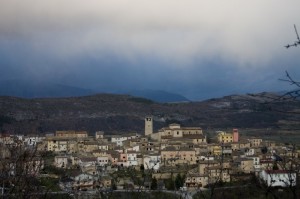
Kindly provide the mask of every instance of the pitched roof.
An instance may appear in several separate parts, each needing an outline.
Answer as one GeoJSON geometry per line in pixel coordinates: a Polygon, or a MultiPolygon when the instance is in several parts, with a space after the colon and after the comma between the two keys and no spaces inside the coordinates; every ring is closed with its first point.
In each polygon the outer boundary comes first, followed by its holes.
{"type": "Polygon", "coordinates": [[[192,139],[203,139],[206,137],[204,135],[200,134],[190,134],[186,135],[183,135],[183,138],[192,139]]]}
{"type": "Polygon", "coordinates": [[[289,173],[289,174],[293,173],[297,173],[295,171],[287,170],[265,170],[266,173],[271,174],[285,174],[289,173]]]}

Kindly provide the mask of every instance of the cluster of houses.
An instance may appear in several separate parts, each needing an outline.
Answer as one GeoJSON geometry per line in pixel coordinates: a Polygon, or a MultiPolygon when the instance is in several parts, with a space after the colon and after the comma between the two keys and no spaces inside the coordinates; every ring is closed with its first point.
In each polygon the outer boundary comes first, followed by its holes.
{"type": "MultiPolygon", "coordinates": [[[[136,133],[132,133],[121,135],[106,135],[101,131],[96,132],[92,137],[85,131],[57,131],[53,134],[42,136],[18,136],[18,140],[21,140],[27,146],[35,147],[39,151],[52,151],[55,155],[53,166],[65,169],[79,168],[80,172],[76,173],[67,180],[61,182],[61,186],[65,189],[74,189],[79,190],[111,187],[114,178],[113,173],[120,168],[133,167],[139,170],[143,165],[143,169],[152,171],[152,175],[157,179],[162,180],[171,177],[173,173],[177,172],[186,176],[185,181],[185,185],[190,188],[195,188],[204,187],[210,184],[221,181],[226,182],[237,180],[243,175],[252,174],[260,178],[262,182],[270,186],[296,186],[296,179],[298,174],[297,165],[299,165],[299,151],[295,150],[292,146],[284,145],[258,138],[253,138],[241,139],[237,128],[229,132],[217,131],[213,140],[208,141],[207,137],[200,127],[183,127],[178,124],[171,124],[167,127],[161,129],[157,132],[153,132],[153,117],[145,117],[145,135],[140,135],[136,133]],[[181,170],[175,168],[186,168],[186,170],[181,170]]],[[[0,139],[0,144],[12,144],[11,136],[2,136],[0,139]]],[[[124,180],[119,182],[125,184],[124,180]]]]}

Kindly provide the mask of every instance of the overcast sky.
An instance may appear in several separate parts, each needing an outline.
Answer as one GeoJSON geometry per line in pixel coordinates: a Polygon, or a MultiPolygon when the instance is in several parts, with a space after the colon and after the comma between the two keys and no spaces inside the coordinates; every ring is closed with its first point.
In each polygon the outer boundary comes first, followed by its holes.
{"type": "Polygon", "coordinates": [[[211,1],[193,0],[151,0],[30,0],[0,0],[0,79],[25,79],[31,81],[46,81],[99,90],[107,92],[140,89],[158,89],[178,93],[195,100],[234,94],[281,90],[292,88],[278,78],[284,78],[286,69],[296,78],[300,79],[300,47],[283,48],[288,44],[292,44],[297,40],[294,28],[295,23],[300,30],[300,0],[253,0],[249,1],[233,0],[215,0],[211,1]]]}

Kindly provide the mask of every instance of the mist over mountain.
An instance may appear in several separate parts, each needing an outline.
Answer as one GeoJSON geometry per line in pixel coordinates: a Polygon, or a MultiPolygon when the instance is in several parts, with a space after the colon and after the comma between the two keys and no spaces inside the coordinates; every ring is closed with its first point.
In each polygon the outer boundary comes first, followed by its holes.
{"type": "MultiPolygon", "coordinates": [[[[71,97],[86,96],[95,94],[104,93],[103,92],[95,90],[76,87],[67,85],[50,83],[48,82],[43,82],[39,81],[35,82],[28,80],[9,80],[5,81],[0,81],[0,96],[9,96],[25,98],[50,98],[67,97],[71,97]]],[[[145,98],[153,101],[162,103],[175,102],[186,102],[190,100],[179,94],[168,92],[161,90],[134,90],[130,91],[121,91],[115,94],[128,94],[133,96],[145,98]]],[[[107,93],[111,93],[108,91],[104,92],[107,93]]]]}
{"type": "Polygon", "coordinates": [[[59,97],[69,97],[84,96],[94,94],[96,93],[91,90],[82,88],[80,88],[66,85],[49,83],[45,82],[36,81],[36,82],[32,81],[22,80],[9,80],[5,81],[1,81],[0,84],[0,95],[3,96],[11,96],[25,98],[45,98],[50,97],[48,98],[59,97]]]}

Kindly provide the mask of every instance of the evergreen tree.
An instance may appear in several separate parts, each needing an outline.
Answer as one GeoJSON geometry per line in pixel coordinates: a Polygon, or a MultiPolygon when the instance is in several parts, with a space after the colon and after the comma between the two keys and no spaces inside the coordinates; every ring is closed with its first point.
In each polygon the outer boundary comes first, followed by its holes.
{"type": "Polygon", "coordinates": [[[174,190],[175,188],[174,184],[174,180],[171,178],[170,178],[166,180],[165,183],[165,187],[169,190],[174,190]]]}
{"type": "Polygon", "coordinates": [[[175,179],[175,183],[176,189],[178,189],[183,186],[183,181],[185,180],[181,177],[180,173],[179,175],[178,173],[175,179]]]}
{"type": "Polygon", "coordinates": [[[156,190],[157,188],[157,180],[154,176],[154,178],[152,178],[151,186],[151,190],[156,190]]]}
{"type": "Polygon", "coordinates": [[[141,164],[140,167],[140,171],[142,171],[143,173],[144,169],[145,169],[143,164],[141,164]]]}

